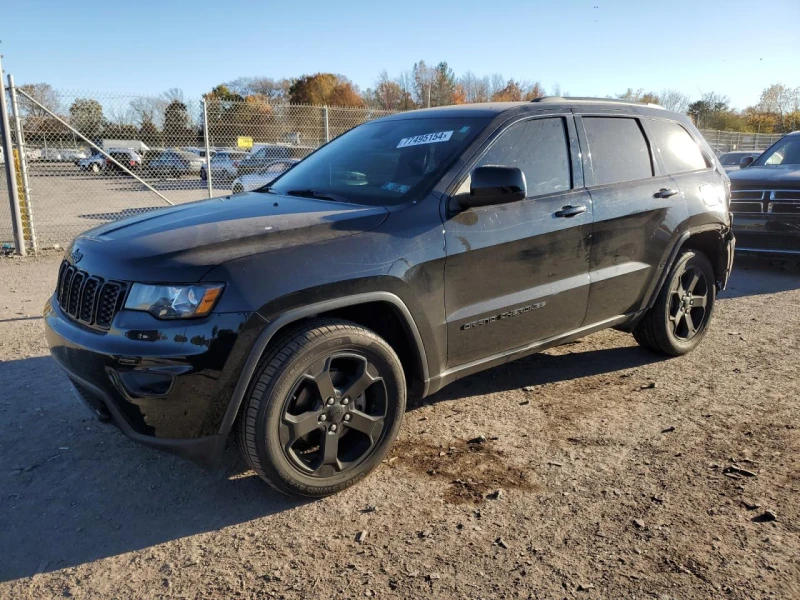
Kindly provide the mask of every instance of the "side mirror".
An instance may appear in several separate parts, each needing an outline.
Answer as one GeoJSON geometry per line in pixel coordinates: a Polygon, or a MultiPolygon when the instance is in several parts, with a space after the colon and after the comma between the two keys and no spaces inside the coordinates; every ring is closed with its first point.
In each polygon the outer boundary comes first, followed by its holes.
{"type": "Polygon", "coordinates": [[[512,202],[524,199],[527,195],[527,188],[524,174],[519,168],[496,166],[476,167],[471,174],[470,194],[458,196],[458,202],[463,208],[486,206],[512,202]]]}
{"type": "Polygon", "coordinates": [[[747,167],[754,162],[755,158],[751,156],[745,156],[740,160],[739,165],[740,168],[745,168],[747,167]]]}

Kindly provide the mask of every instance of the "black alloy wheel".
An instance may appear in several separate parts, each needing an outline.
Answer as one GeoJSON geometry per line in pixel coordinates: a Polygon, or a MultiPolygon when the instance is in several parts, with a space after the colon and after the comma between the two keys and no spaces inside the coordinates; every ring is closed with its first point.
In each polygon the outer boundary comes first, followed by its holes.
{"type": "Polygon", "coordinates": [[[242,455],[259,476],[276,489],[286,494],[307,497],[321,497],[335,493],[359,481],[375,469],[387,454],[400,429],[406,402],[406,382],[401,363],[391,346],[373,331],[348,321],[319,318],[290,329],[268,347],[255,372],[238,418],[237,434],[242,455]]]}
{"type": "Polygon", "coordinates": [[[634,337],[640,345],[652,351],[671,356],[678,356],[688,353],[697,346],[706,334],[713,312],[716,295],[716,286],[714,270],[708,258],[698,250],[683,250],[673,264],[666,281],[651,308],[647,310],[633,330],[634,337]]]}

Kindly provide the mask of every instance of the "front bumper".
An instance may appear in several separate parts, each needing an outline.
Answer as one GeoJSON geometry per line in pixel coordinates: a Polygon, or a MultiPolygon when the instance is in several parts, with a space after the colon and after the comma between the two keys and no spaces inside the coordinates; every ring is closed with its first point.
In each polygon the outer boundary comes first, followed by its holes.
{"type": "Polygon", "coordinates": [[[54,298],[45,305],[44,315],[46,336],[52,356],[66,373],[79,396],[100,420],[110,421],[129,437],[140,443],[182,456],[209,468],[217,464],[223,450],[227,433],[220,430],[223,416],[246,354],[242,333],[252,315],[245,313],[213,314],[203,319],[188,321],[159,321],[148,314],[132,311],[119,311],[109,332],[99,332],[75,322],[62,312],[54,298]]]}
{"type": "Polygon", "coordinates": [[[742,254],[753,254],[767,256],[792,257],[800,259],[800,214],[774,213],[734,213],[733,229],[737,239],[737,253],[742,254]]]}

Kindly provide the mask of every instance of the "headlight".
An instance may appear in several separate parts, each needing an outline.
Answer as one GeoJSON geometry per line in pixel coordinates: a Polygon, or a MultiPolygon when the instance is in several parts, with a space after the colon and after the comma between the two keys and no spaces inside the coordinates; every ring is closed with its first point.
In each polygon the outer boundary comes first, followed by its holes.
{"type": "Polygon", "coordinates": [[[132,287],[124,307],[131,310],[145,311],[160,319],[176,319],[200,317],[208,315],[214,307],[224,288],[224,284],[207,284],[185,285],[152,285],[135,283],[132,287]]]}

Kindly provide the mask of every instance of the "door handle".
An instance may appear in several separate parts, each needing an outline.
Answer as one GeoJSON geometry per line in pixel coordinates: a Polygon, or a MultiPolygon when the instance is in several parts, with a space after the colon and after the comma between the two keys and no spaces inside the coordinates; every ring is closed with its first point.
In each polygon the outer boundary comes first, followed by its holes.
{"type": "Polygon", "coordinates": [[[654,194],[654,198],[668,198],[677,194],[678,194],[678,190],[674,189],[661,188],[659,191],[654,194]]]}
{"type": "Polygon", "coordinates": [[[587,209],[587,207],[583,205],[577,206],[568,205],[561,208],[562,209],[554,213],[554,217],[566,218],[570,218],[582,213],[584,213],[587,209]]]}

